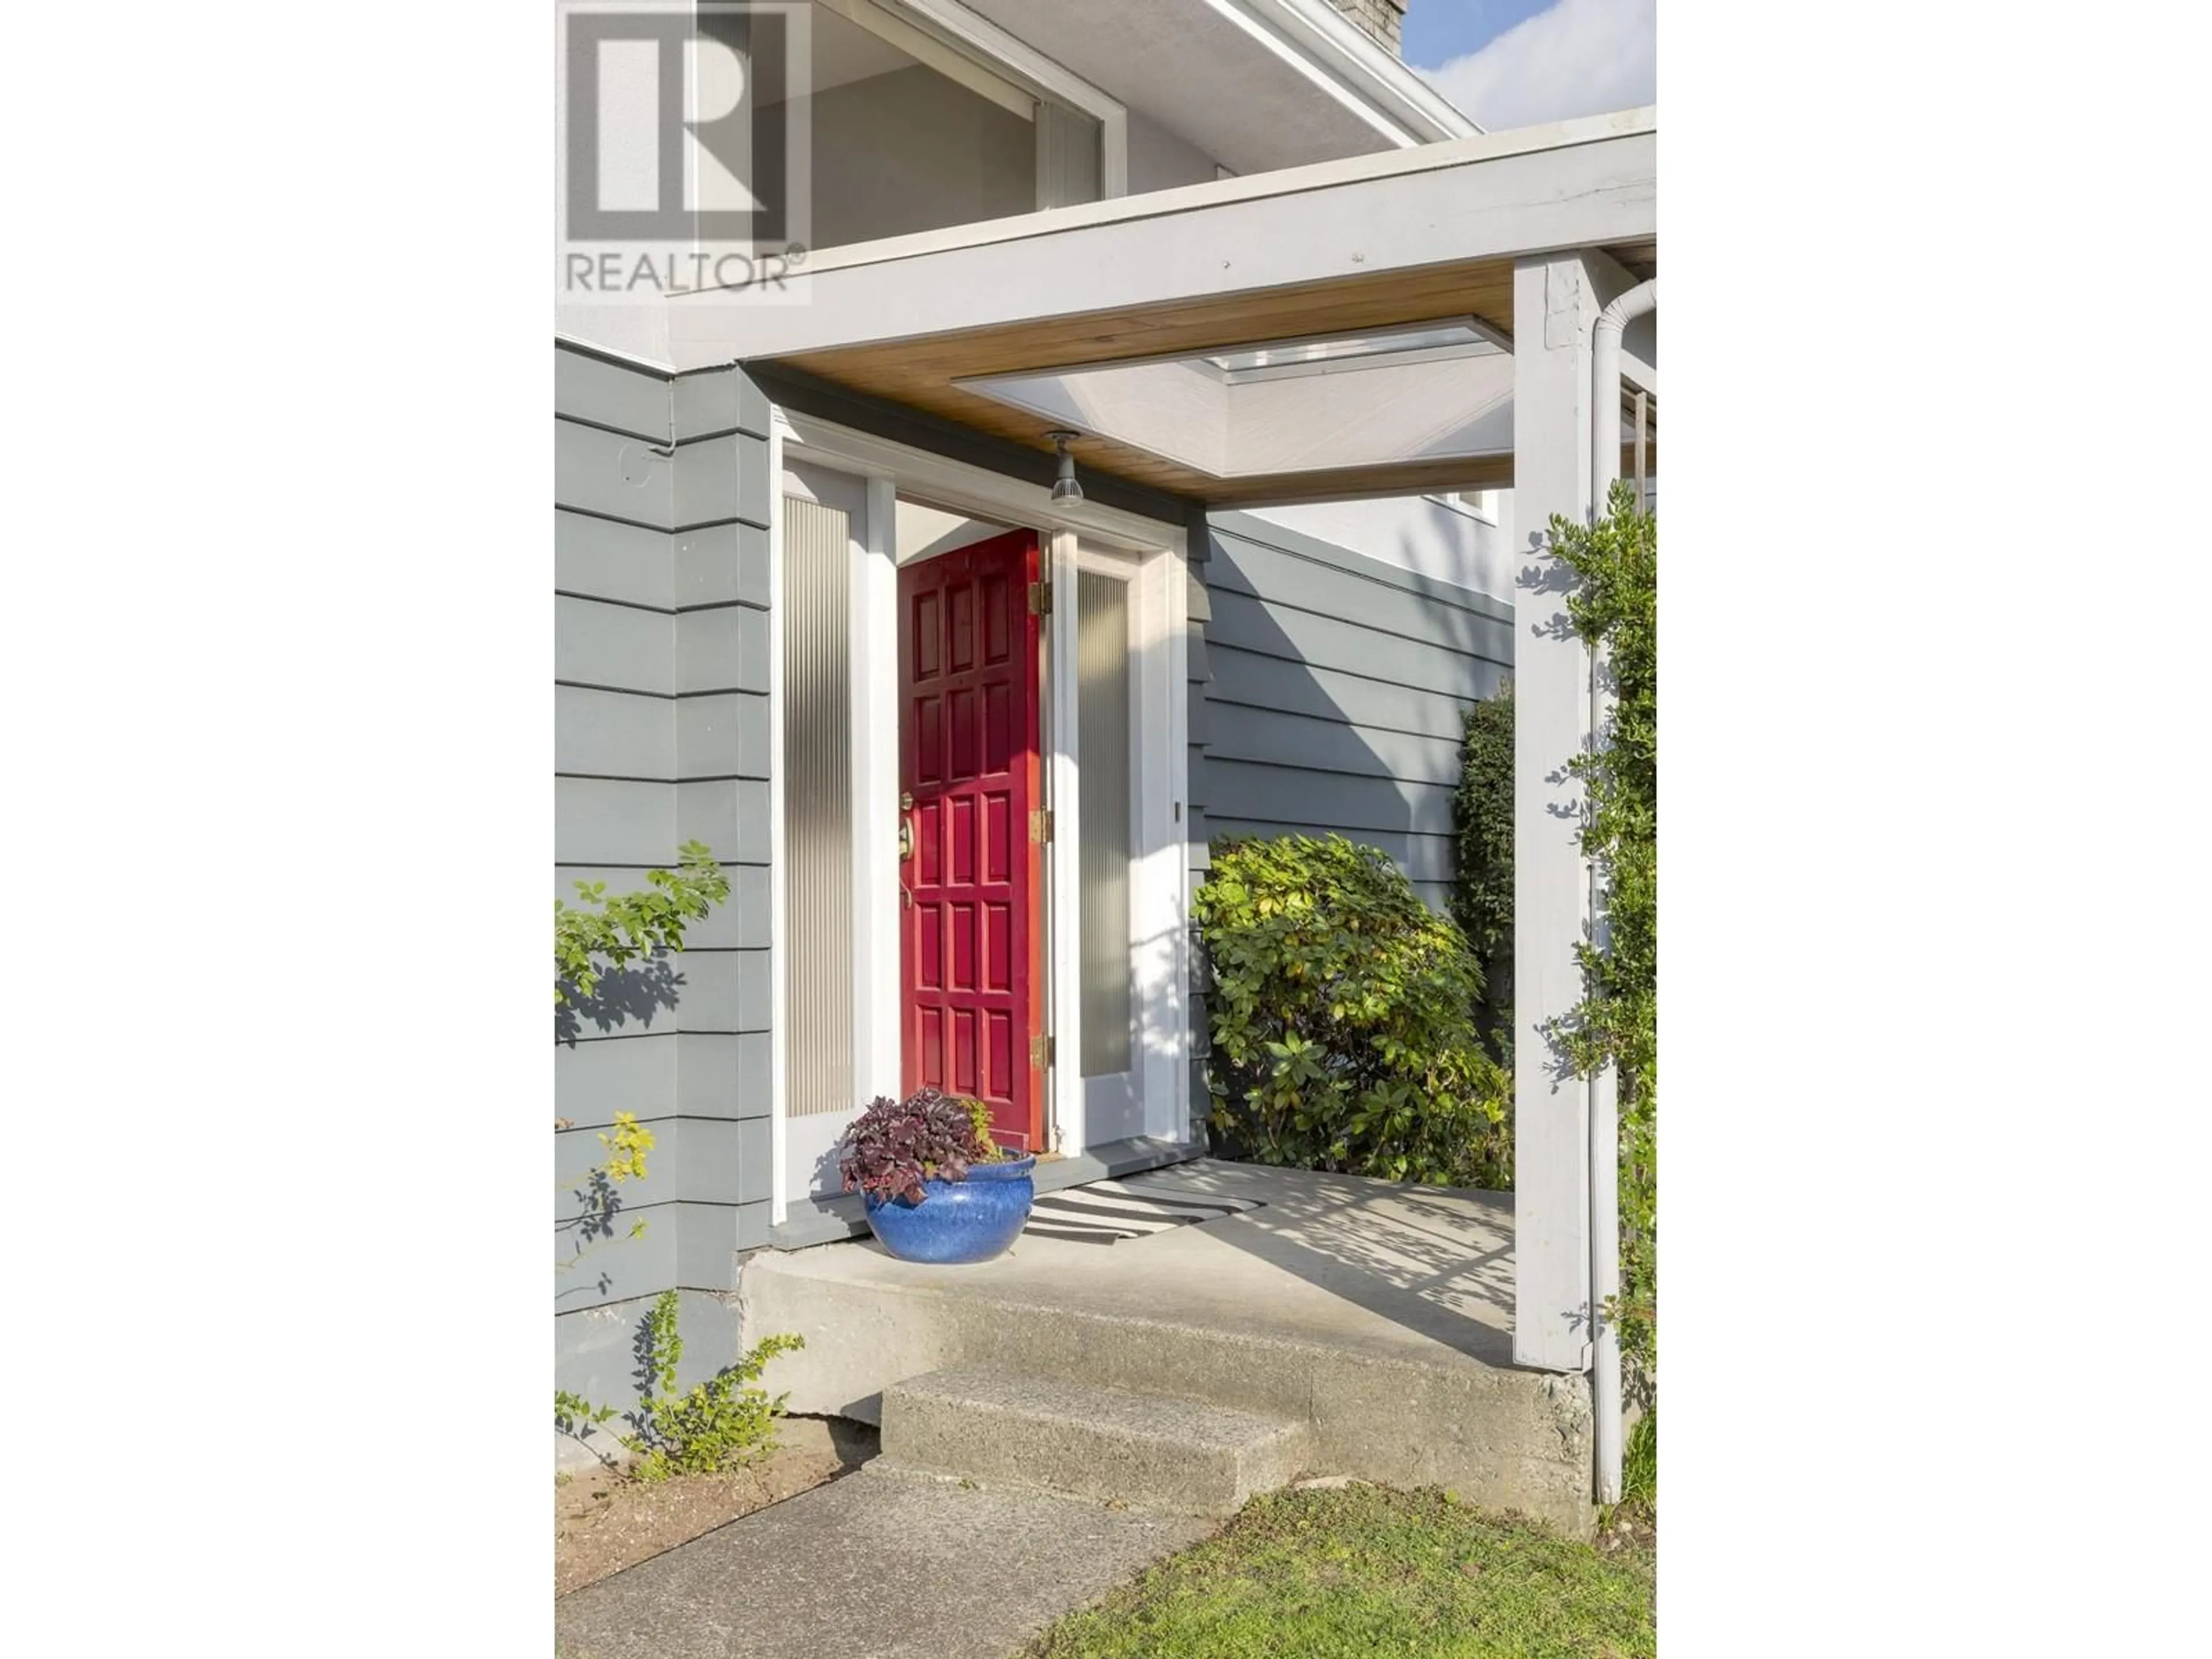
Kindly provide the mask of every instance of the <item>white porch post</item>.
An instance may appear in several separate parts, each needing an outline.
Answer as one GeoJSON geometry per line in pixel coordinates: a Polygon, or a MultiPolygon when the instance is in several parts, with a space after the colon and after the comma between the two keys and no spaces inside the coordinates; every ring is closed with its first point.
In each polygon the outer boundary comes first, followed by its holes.
{"type": "Polygon", "coordinates": [[[1601,307],[1631,279],[1602,253],[1564,253],[1516,261],[1514,295],[1515,417],[1513,521],[1518,546],[1515,580],[1515,1055],[1516,1363],[1566,1372],[1587,1370],[1590,1354],[1589,1091],[1544,1033],[1581,1000],[1582,977],[1574,947],[1588,935],[1590,873],[1578,842],[1583,791],[1564,771],[1569,758],[1586,749],[1590,728],[1589,657],[1568,627],[1565,601],[1572,575],[1547,552],[1552,515],[1586,523],[1590,506],[1592,330],[1601,307]]]}

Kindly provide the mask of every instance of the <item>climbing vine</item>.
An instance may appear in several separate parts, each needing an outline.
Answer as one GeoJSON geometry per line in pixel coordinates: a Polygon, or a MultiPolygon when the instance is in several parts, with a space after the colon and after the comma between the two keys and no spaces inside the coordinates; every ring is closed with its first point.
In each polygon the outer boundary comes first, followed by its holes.
{"type": "MultiPolygon", "coordinates": [[[[557,1010],[574,1012],[599,994],[604,975],[639,961],[682,951],[686,924],[702,919],[730,894],[731,882],[708,846],[692,840],[679,847],[680,867],[647,871],[646,889],[609,897],[604,882],[576,881],[577,905],[556,898],[555,1001],[557,1010]]],[[[647,1176],[647,1155],[657,1146],[654,1134],[630,1111],[612,1113],[612,1133],[598,1133],[606,1159],[577,1176],[562,1176],[556,1185],[576,1199],[581,1209],[568,1225],[574,1233],[571,1255],[556,1266],[570,1268],[586,1251],[614,1237],[615,1219],[623,1205],[617,1187],[647,1176]]],[[[646,1230],[642,1220],[631,1224],[627,1237],[636,1238],[646,1230]]],[[[556,1130],[571,1127],[568,1120],[556,1118],[556,1130]]]]}
{"type": "Polygon", "coordinates": [[[580,903],[574,906],[556,897],[555,1002],[568,1006],[596,993],[603,973],[660,951],[681,951],[687,922],[703,919],[731,890],[729,879],[705,845],[692,840],[680,846],[681,863],[678,870],[656,869],[647,872],[647,889],[609,897],[604,882],[575,881],[580,903]]]}
{"type": "Polygon", "coordinates": [[[1656,1367],[1656,515],[1639,509],[1631,486],[1615,483],[1601,517],[1586,527],[1555,516],[1550,523],[1553,550],[1580,580],[1567,605],[1570,621],[1577,635],[1607,657],[1614,706],[1591,751],[1570,763],[1589,793],[1589,810],[1582,842],[1610,892],[1604,945],[1580,945],[1587,994],[1561,1028],[1567,1051],[1581,1074],[1591,1075],[1610,1062],[1618,1068],[1620,1117],[1620,1295],[1610,1313],[1620,1330],[1624,1356],[1647,1395],[1656,1367]]]}

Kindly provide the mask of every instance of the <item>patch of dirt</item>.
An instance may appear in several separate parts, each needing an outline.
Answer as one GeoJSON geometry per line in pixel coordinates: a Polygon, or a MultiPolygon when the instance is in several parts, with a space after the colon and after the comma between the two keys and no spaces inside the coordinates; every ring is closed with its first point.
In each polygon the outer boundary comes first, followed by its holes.
{"type": "Polygon", "coordinates": [[[1656,1514],[1638,1504],[1625,1504],[1617,1508],[1595,1541],[1599,1553],[1607,1555],[1629,1554],[1656,1557],[1656,1514]]]}
{"type": "Polygon", "coordinates": [[[724,1474],[678,1476],[648,1485],[613,1471],[598,1470],[556,1480],[556,1597],[638,1564],[730,1522],[824,1483],[876,1455],[878,1431],[868,1425],[842,1419],[792,1417],[779,1425],[779,1449],[750,1468],[724,1474]]]}

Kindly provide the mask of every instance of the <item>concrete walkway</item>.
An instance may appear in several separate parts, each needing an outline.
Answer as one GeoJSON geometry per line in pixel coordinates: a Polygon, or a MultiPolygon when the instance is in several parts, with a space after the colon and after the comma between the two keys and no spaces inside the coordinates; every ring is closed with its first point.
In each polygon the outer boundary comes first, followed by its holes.
{"type": "Polygon", "coordinates": [[[1152,1560],[1206,1535],[1210,1523],[1028,1492],[961,1486],[922,1476],[865,1469],[741,1519],[556,1602],[556,1653],[560,1659],[1008,1659],[1062,1613],[1094,1599],[1152,1560]]]}

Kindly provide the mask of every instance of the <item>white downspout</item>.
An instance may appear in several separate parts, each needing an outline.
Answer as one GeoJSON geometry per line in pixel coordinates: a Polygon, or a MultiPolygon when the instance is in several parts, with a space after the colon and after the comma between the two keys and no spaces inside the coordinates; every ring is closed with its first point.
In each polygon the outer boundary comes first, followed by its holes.
{"type": "Polygon", "coordinates": [[[1594,514],[1602,515],[1611,485],[1620,478],[1620,426],[1621,343],[1626,324],[1656,310],[1656,282],[1653,277],[1625,292],[1604,308],[1595,326],[1593,345],[1592,507],[1594,514]]]}
{"type": "MultiPolygon", "coordinates": [[[[1623,1454],[1622,1369],[1618,1328],[1602,1310],[1619,1292],[1618,1129],[1617,1071],[1608,1064],[1592,1079],[1589,1106],[1590,1261],[1596,1499],[1602,1504],[1620,1499],[1623,1454]]],[[[1591,494],[1593,518],[1603,516],[1611,487],[1620,477],[1620,344],[1626,323],[1656,310],[1656,277],[1633,287],[1604,308],[1595,327],[1593,347],[1591,494]]],[[[1603,730],[1613,707],[1602,649],[1592,653],[1590,691],[1593,733],[1603,730]]],[[[1604,892],[1593,866],[1590,897],[1594,945],[1601,951],[1610,945],[1604,892]]]]}

